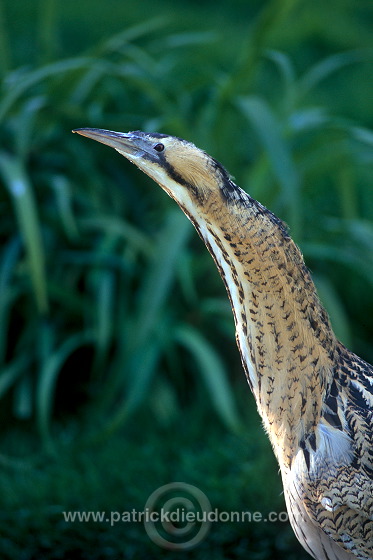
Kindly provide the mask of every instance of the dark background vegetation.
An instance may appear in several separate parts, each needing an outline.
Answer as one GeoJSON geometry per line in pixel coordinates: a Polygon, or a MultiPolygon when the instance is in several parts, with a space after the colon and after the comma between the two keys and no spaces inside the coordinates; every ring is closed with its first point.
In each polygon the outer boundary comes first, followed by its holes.
{"type": "MultiPolygon", "coordinates": [[[[148,539],[142,524],[66,523],[61,511],[141,511],[150,493],[163,484],[179,480],[199,487],[219,511],[284,511],[278,470],[241,369],[227,297],[215,266],[187,220],[162,191],[112,150],[69,133],[72,128],[88,126],[124,131],[137,129],[161,131],[185,137],[211,153],[234,174],[237,182],[288,223],[292,234],[301,247],[338,336],[365,359],[372,361],[373,304],[372,149],[372,5],[370,0],[186,1],[64,0],[3,0],[0,4],[0,65],[2,73],[0,147],[0,366],[1,430],[0,469],[0,557],[5,560],[58,559],[180,558],[184,554],[160,549],[148,539]]],[[[187,555],[198,559],[211,558],[295,559],[306,558],[287,524],[286,523],[214,524],[206,539],[187,555]]]]}

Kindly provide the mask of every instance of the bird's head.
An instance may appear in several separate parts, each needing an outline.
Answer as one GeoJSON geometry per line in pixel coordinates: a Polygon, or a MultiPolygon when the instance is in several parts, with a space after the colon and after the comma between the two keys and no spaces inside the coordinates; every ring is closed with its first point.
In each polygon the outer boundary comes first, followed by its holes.
{"type": "Polygon", "coordinates": [[[204,206],[208,199],[226,196],[228,192],[238,188],[230,180],[227,171],[214,159],[191,143],[177,137],[155,133],[147,133],[138,131],[123,133],[99,129],[84,128],[73,131],[114,148],[160,185],[189,215],[193,215],[196,208],[204,206]]]}

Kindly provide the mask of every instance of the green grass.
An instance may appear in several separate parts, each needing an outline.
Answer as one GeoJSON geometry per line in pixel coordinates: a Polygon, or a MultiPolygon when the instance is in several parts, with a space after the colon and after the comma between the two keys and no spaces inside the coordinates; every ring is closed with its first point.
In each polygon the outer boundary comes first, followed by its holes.
{"type": "MultiPolygon", "coordinates": [[[[303,252],[338,336],[364,358],[372,361],[373,199],[371,195],[373,124],[369,78],[372,65],[368,3],[349,0],[308,4],[303,2],[222,2],[211,11],[210,3],[125,3],[82,2],[64,5],[48,0],[38,3],[5,1],[0,6],[0,64],[3,77],[0,105],[0,256],[0,386],[3,463],[4,488],[11,488],[1,499],[8,557],[31,559],[51,556],[54,543],[63,559],[75,549],[97,550],[97,557],[116,557],[122,533],[94,527],[65,528],[53,507],[86,503],[105,510],[105,496],[114,496],[113,509],[136,484],[147,491],[178,478],[204,488],[213,500],[226,487],[232,488],[229,506],[239,501],[242,489],[259,501],[278,503],[266,489],[268,455],[260,456],[266,441],[258,422],[251,438],[260,447],[251,454],[253,476],[246,478],[242,433],[248,426],[246,406],[253,408],[234,343],[233,321],[224,289],[213,263],[188,221],[161,190],[113,151],[70,133],[73,128],[89,126],[121,130],[155,130],[183,136],[210,152],[235,175],[236,182],[285,220],[303,252]],[[35,466],[12,464],[13,455],[28,464],[33,453],[35,466]],[[116,480],[120,491],[110,485],[111,473],[121,473],[116,480]],[[190,422],[194,424],[181,443],[179,438],[190,422]],[[82,432],[81,448],[70,443],[82,432]],[[17,542],[28,542],[22,557],[17,542]],[[146,427],[146,440],[137,425],[146,427]],[[42,511],[39,518],[30,502],[42,511]]],[[[247,543],[264,540],[262,558],[272,558],[284,545],[260,525],[219,533],[195,555],[242,554],[247,543]]],[[[141,558],[144,529],[135,527],[128,538],[127,557],[141,558]]],[[[145,492],[137,495],[137,505],[145,499],[145,492]]],[[[146,547],[147,556],[159,553],[146,547]]]]}
{"type": "MultiPolygon", "coordinates": [[[[29,455],[37,444],[33,438],[25,438],[21,432],[17,434],[17,443],[9,437],[2,440],[2,448],[18,456],[18,461],[8,462],[4,456],[0,457],[2,494],[0,553],[4,560],[19,558],[23,560],[34,560],[42,558],[66,559],[74,557],[78,559],[161,558],[166,554],[170,559],[179,558],[181,553],[159,547],[149,539],[141,522],[67,522],[62,512],[105,512],[105,519],[133,511],[142,512],[149,497],[157,488],[172,482],[183,482],[197,487],[208,497],[213,511],[226,512],[261,512],[265,518],[271,512],[279,513],[285,511],[279,476],[269,443],[256,437],[258,421],[254,412],[247,417],[247,429],[245,435],[238,436],[212,425],[201,435],[201,424],[208,420],[195,408],[188,414],[177,420],[172,427],[160,429],[154,435],[151,419],[146,420],[144,415],[134,417],[135,424],[130,431],[119,433],[104,442],[92,446],[82,445],[82,433],[75,442],[79,430],[77,425],[64,424],[65,443],[61,445],[55,457],[29,455]]],[[[200,544],[188,553],[194,558],[238,558],[247,553],[253,558],[306,559],[287,524],[252,521],[249,525],[240,522],[212,523],[210,530],[200,544]]]]}

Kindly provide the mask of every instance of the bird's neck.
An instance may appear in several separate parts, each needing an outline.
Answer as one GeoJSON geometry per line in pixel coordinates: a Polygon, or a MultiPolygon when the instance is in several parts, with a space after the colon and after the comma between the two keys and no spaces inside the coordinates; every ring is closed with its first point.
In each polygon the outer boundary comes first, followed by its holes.
{"type": "Polygon", "coordinates": [[[290,238],[284,226],[275,216],[241,190],[241,196],[235,201],[213,201],[206,207],[203,220],[191,219],[214,259],[228,291],[235,320],[237,341],[248,380],[275,451],[281,463],[289,465],[305,434],[311,433],[318,423],[324,394],[330,382],[332,362],[337,343],[326,313],[319,301],[311,278],[298,248],[290,238]]]}

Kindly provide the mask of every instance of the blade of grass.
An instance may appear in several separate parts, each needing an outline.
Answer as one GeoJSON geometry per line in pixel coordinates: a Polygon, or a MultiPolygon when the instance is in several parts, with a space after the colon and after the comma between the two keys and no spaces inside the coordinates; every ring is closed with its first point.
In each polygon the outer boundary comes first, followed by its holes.
{"type": "Polygon", "coordinates": [[[22,376],[14,388],[13,401],[13,413],[16,418],[23,420],[30,419],[32,415],[33,411],[33,386],[32,377],[28,371],[26,375],[22,376]]]}
{"type": "Polygon", "coordinates": [[[175,333],[176,340],[189,351],[196,361],[203,381],[217,413],[226,426],[233,430],[238,430],[240,423],[235,404],[233,393],[229,385],[226,372],[223,364],[218,354],[200,333],[190,327],[184,326],[180,326],[175,333]]]}
{"type": "Polygon", "coordinates": [[[328,125],[331,125],[332,121],[331,117],[327,113],[324,108],[316,107],[307,107],[292,112],[289,116],[289,125],[293,133],[297,133],[307,131],[323,128],[328,125]]]}
{"type": "Polygon", "coordinates": [[[43,108],[46,102],[45,98],[43,96],[33,97],[31,97],[25,101],[16,117],[18,122],[15,125],[15,146],[14,150],[20,158],[24,161],[29,153],[35,133],[35,126],[39,111],[43,108]]]}
{"type": "Polygon", "coordinates": [[[92,63],[87,70],[83,74],[70,94],[69,99],[69,104],[74,105],[74,104],[81,105],[87,102],[86,100],[88,96],[92,91],[96,85],[108,71],[113,66],[104,61],[99,60],[92,63]]]}
{"type": "Polygon", "coordinates": [[[37,423],[40,435],[45,446],[49,450],[53,449],[50,427],[51,414],[54,400],[54,396],[56,381],[64,363],[70,355],[80,347],[93,342],[93,335],[89,332],[80,332],[72,335],[63,342],[60,347],[50,354],[49,358],[47,358],[37,381],[36,394],[36,405],[37,423]]]}
{"type": "Polygon", "coordinates": [[[355,126],[350,126],[349,130],[353,138],[359,141],[360,142],[367,144],[370,148],[373,148],[373,131],[366,128],[355,126]]]}
{"type": "Polygon", "coordinates": [[[6,392],[10,389],[23,373],[26,372],[30,364],[30,358],[24,354],[10,363],[0,371],[0,398],[2,398],[6,392]]]}
{"type": "Polygon", "coordinates": [[[216,31],[187,31],[169,35],[162,39],[162,48],[172,49],[177,48],[196,45],[198,46],[210,43],[216,42],[219,38],[216,31]]]}
{"type": "Polygon", "coordinates": [[[73,210],[73,200],[70,184],[67,178],[61,175],[53,175],[51,179],[50,183],[55,193],[56,201],[56,206],[60,220],[64,228],[65,233],[71,241],[77,241],[79,234],[78,228],[73,210]]]}
{"type": "Polygon", "coordinates": [[[141,291],[141,297],[139,302],[137,316],[138,318],[137,323],[134,327],[134,340],[137,346],[141,346],[148,339],[151,332],[157,328],[157,322],[159,319],[159,311],[166,301],[171,284],[175,278],[178,256],[186,242],[192,230],[188,221],[183,214],[178,211],[171,211],[168,216],[163,230],[158,238],[153,258],[149,268],[144,274],[141,291]]]}
{"type": "Polygon", "coordinates": [[[3,176],[6,185],[12,198],[17,218],[19,230],[24,242],[26,250],[28,264],[36,302],[39,313],[44,314],[48,312],[47,281],[45,271],[45,257],[41,235],[40,223],[31,184],[21,162],[18,158],[0,153],[0,172],[3,176]]]}
{"type": "Polygon", "coordinates": [[[113,415],[105,425],[102,430],[93,435],[92,439],[96,442],[106,438],[111,435],[125,423],[131,415],[143,401],[145,397],[149,393],[151,382],[154,376],[160,355],[160,348],[158,342],[150,341],[138,353],[134,353],[129,368],[129,374],[131,379],[131,383],[128,391],[113,415]]]}
{"type": "Polygon", "coordinates": [[[316,64],[309,70],[305,74],[299,81],[298,86],[298,94],[299,98],[308,94],[313,89],[335,72],[348,65],[366,61],[373,59],[373,49],[367,49],[365,50],[361,50],[349,51],[335,54],[324,59],[320,62],[316,64]]]}
{"type": "Polygon", "coordinates": [[[283,100],[282,104],[286,110],[284,111],[289,111],[293,105],[294,101],[295,81],[296,81],[295,70],[293,65],[289,56],[279,51],[273,50],[269,50],[265,52],[265,56],[274,63],[278,70],[283,82],[284,86],[284,92],[282,96],[283,100]]]}
{"type": "Polygon", "coordinates": [[[169,17],[161,16],[137,24],[115,35],[108,40],[106,40],[98,47],[96,52],[101,56],[107,52],[116,51],[120,49],[126,44],[150,34],[151,32],[159,30],[161,28],[166,26],[169,21],[169,17]]]}
{"type": "Polygon", "coordinates": [[[3,120],[6,114],[12,106],[26,91],[39,82],[44,80],[52,76],[61,74],[81,69],[87,66],[92,62],[90,58],[77,57],[52,63],[32,71],[14,74],[8,77],[8,91],[3,97],[0,103],[0,122],[3,120]]]}
{"type": "Polygon", "coordinates": [[[115,298],[116,294],[115,285],[115,278],[112,270],[104,270],[97,274],[95,292],[96,292],[95,325],[95,357],[93,370],[98,372],[102,369],[108,354],[113,335],[114,325],[113,326],[115,311],[115,298]]]}
{"type": "Polygon", "coordinates": [[[79,220],[79,225],[86,230],[93,230],[98,229],[105,233],[105,234],[123,238],[137,250],[145,254],[149,255],[152,248],[152,244],[148,236],[146,236],[143,232],[124,220],[111,216],[102,215],[92,218],[83,218],[79,220]]]}

